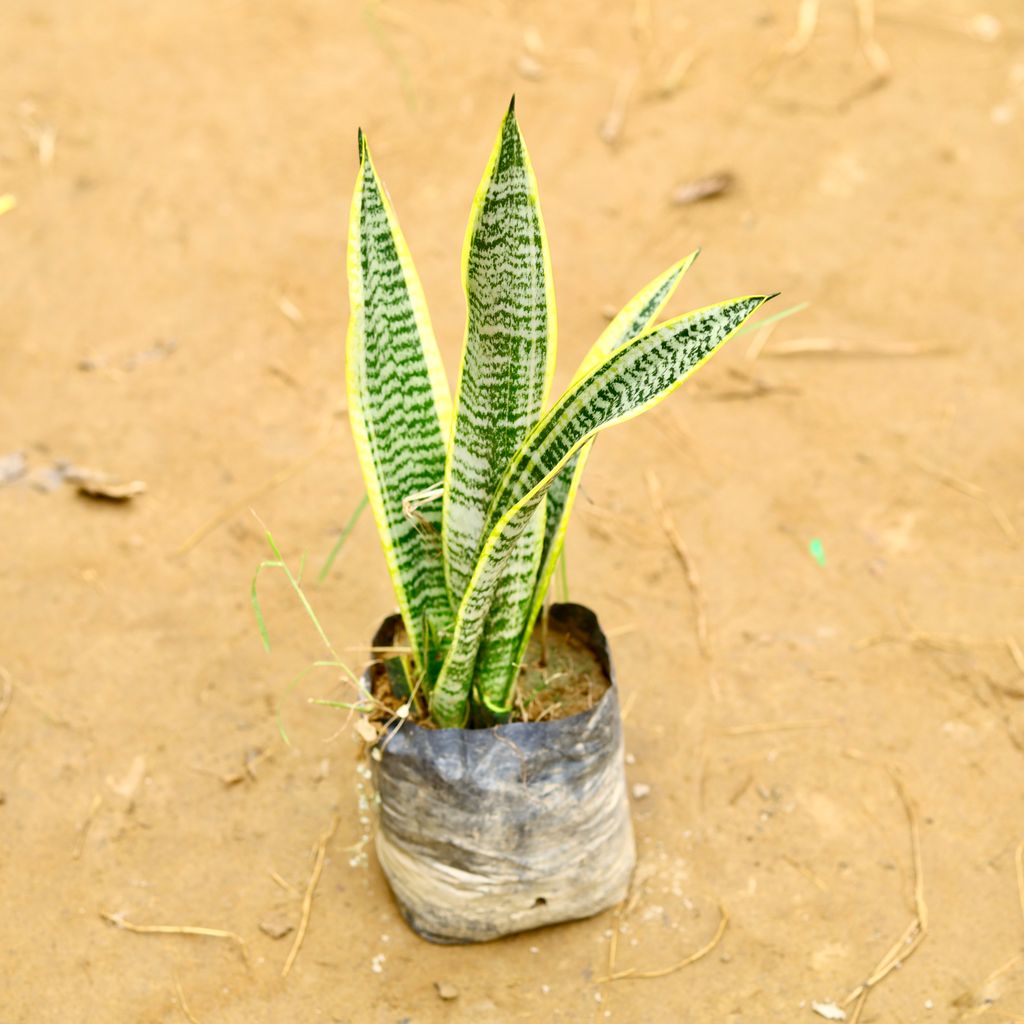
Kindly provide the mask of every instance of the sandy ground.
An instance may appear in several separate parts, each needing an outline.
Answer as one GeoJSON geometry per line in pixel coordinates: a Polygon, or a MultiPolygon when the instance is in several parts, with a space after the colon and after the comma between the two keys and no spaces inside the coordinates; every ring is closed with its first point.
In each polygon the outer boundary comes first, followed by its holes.
{"type": "MultiPolygon", "coordinates": [[[[6,1],[0,38],[0,190],[18,201],[0,220],[0,454],[23,451],[33,475],[62,459],[147,483],[147,493],[120,507],[18,481],[0,489],[0,709],[0,859],[0,1022],[602,1022],[813,1022],[812,1001],[846,1000],[915,920],[915,878],[928,910],[923,943],[866,998],[862,1022],[1024,1020],[1024,927],[1013,858],[1024,833],[1024,662],[1009,640],[1024,647],[1024,411],[1019,274],[1024,246],[1024,17],[1013,2],[879,0],[876,39],[892,64],[889,79],[873,90],[851,3],[827,3],[811,45],[794,57],[779,56],[796,23],[796,4],[775,0],[587,5],[436,2],[6,1]],[[335,685],[324,675],[287,685],[322,649],[281,576],[266,575],[262,592],[274,650],[265,655],[249,609],[248,584],[265,550],[253,506],[296,566],[303,549],[318,567],[362,491],[343,409],[344,237],[359,123],[367,130],[417,259],[451,376],[463,331],[458,256],[470,199],[512,90],[540,179],[559,293],[562,383],[603,325],[603,312],[697,243],[705,248],[673,309],[771,288],[811,308],[777,327],[754,360],[751,335],[732,344],[683,394],[598,444],[567,546],[572,597],[595,606],[612,635],[627,715],[630,782],[651,788],[634,806],[641,856],[638,896],[618,939],[617,970],[666,968],[707,944],[725,907],[729,926],[711,955],[663,979],[604,982],[612,915],[476,948],[431,948],[405,929],[363,840],[355,743],[332,712],[306,703],[335,685]],[[692,599],[645,486],[652,470],[700,575],[710,657],[699,652],[692,599]],[[287,979],[280,973],[295,932],[275,940],[259,928],[297,926],[317,839],[336,817],[304,944],[287,979]],[[101,913],[139,924],[229,929],[246,940],[248,967],[232,940],[118,931],[101,913]],[[726,195],[687,207],[669,202],[677,185],[720,170],[736,176],[726,195]],[[273,708],[280,705],[292,746],[279,739],[273,708]]],[[[354,658],[392,602],[371,522],[361,521],[329,580],[309,592],[333,639],[354,658]]]]}

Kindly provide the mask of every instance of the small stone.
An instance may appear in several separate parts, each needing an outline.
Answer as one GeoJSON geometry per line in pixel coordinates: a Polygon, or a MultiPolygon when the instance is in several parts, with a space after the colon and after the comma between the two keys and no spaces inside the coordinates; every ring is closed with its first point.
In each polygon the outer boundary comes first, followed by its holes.
{"type": "Polygon", "coordinates": [[[435,982],[434,985],[439,997],[445,1001],[451,1001],[458,998],[458,990],[453,984],[446,982],[435,982]]]}
{"type": "Polygon", "coordinates": [[[259,926],[260,930],[274,940],[278,940],[284,937],[294,930],[294,925],[281,914],[260,922],[259,926]]]}
{"type": "Polygon", "coordinates": [[[640,800],[645,799],[650,795],[651,791],[650,785],[643,783],[635,783],[632,787],[632,794],[635,800],[640,800]]]}
{"type": "Polygon", "coordinates": [[[529,80],[535,81],[541,79],[544,74],[544,69],[542,64],[535,58],[529,54],[522,54],[518,59],[516,63],[516,69],[521,76],[529,80]]]}
{"type": "Polygon", "coordinates": [[[24,475],[27,469],[27,463],[23,452],[14,452],[0,456],[0,485],[12,482],[24,475]]]}
{"type": "Polygon", "coordinates": [[[811,1006],[814,1013],[827,1020],[834,1021],[843,1021],[847,1020],[847,1013],[834,1002],[824,1002],[812,1001],[811,1006]]]}

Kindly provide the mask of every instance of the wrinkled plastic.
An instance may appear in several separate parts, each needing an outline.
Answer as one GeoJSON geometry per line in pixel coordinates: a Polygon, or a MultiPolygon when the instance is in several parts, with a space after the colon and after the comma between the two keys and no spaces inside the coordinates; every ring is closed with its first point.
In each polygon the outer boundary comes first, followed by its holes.
{"type": "MultiPolygon", "coordinates": [[[[635,863],[635,848],[623,767],[623,742],[618,700],[606,639],[593,613],[580,605],[562,604],[550,607],[549,630],[573,635],[591,648],[612,684],[592,709],[564,719],[513,723],[486,729],[427,729],[405,722],[380,741],[380,761],[373,760],[379,807],[376,854],[404,918],[417,933],[431,941],[449,943],[481,941],[558,922],[589,917],[624,899],[635,863]]],[[[391,645],[399,619],[395,615],[384,622],[373,640],[375,648],[391,645]]]]}

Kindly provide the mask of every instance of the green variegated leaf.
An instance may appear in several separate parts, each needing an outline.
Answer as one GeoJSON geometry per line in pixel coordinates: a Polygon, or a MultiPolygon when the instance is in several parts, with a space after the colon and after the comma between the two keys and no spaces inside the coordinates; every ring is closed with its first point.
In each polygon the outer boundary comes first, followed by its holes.
{"type": "Polygon", "coordinates": [[[424,622],[438,635],[450,636],[453,617],[441,560],[440,501],[417,505],[416,497],[438,487],[443,478],[451,415],[449,394],[420,282],[391,205],[376,175],[364,137],[360,133],[360,169],[352,204],[348,244],[350,315],[347,343],[347,384],[350,421],[369,501],[377,524],[393,586],[419,669],[423,670],[424,622]]]}
{"type": "MultiPolygon", "coordinates": [[[[656,320],[674,293],[680,281],[700,253],[696,250],[643,287],[611,321],[587,354],[573,377],[573,385],[599,365],[613,352],[649,328],[656,320]]],[[[534,597],[522,632],[517,664],[522,661],[533,625],[541,609],[562,548],[569,517],[590,450],[588,443],[567,465],[553,483],[547,494],[547,513],[544,544],[534,597]]]]}
{"type": "MultiPolygon", "coordinates": [[[[533,627],[541,610],[562,546],[570,512],[582,475],[592,442],[588,442],[566,465],[547,491],[545,531],[539,562],[535,572],[532,599],[527,602],[507,603],[501,590],[505,581],[500,582],[484,632],[484,645],[475,670],[477,692],[502,692],[512,689],[519,666],[523,660],[533,627]],[[489,638],[495,629],[504,637],[517,634],[516,644],[510,649],[489,645],[489,638]]],[[[683,276],[697,257],[699,251],[694,251],[647,284],[611,321],[587,354],[572,380],[574,384],[606,359],[608,355],[650,327],[670,299],[683,276]]]]}
{"type": "MultiPolygon", "coordinates": [[[[520,659],[519,649],[524,623],[531,607],[544,539],[545,502],[541,501],[514,545],[504,570],[498,580],[476,662],[474,688],[477,707],[486,707],[485,694],[513,689],[520,659]]],[[[496,718],[488,711],[484,724],[494,724],[496,718]]]]}
{"type": "MultiPolygon", "coordinates": [[[[632,418],[664,399],[700,366],[767,298],[755,295],[702,309],[672,320],[625,344],[563,395],[528,438],[504,474],[487,516],[487,537],[469,585],[457,613],[451,648],[431,695],[431,714],[440,726],[460,726],[465,724],[470,686],[486,619],[494,600],[495,590],[517,541],[553,481],[574,455],[601,430],[632,418]]],[[[480,701],[497,718],[507,713],[510,692],[479,692],[480,701]]]]}
{"type": "Polygon", "coordinates": [[[467,324],[454,424],[446,467],[443,524],[445,567],[453,604],[458,604],[470,579],[482,544],[485,518],[502,470],[538,421],[550,385],[555,351],[555,309],[550,264],[534,175],[514,113],[514,106],[510,106],[474,201],[463,251],[463,279],[467,300],[467,324]]]}

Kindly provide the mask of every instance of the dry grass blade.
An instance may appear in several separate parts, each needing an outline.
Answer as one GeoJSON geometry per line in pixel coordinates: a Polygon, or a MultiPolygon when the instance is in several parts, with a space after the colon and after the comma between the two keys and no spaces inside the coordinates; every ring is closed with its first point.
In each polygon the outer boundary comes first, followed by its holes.
{"type": "Polygon", "coordinates": [[[313,867],[304,896],[300,921],[293,944],[282,969],[282,978],[287,977],[300,951],[308,927],[315,890],[323,869],[327,845],[338,827],[338,819],[336,815],[327,828],[321,835],[317,843],[313,867]]]}
{"type": "Polygon", "coordinates": [[[275,870],[271,869],[268,874],[272,880],[292,897],[298,898],[302,895],[299,890],[288,882],[275,870]]]}
{"type": "Polygon", "coordinates": [[[1014,637],[1008,636],[1006,641],[1009,652],[1016,666],[1022,675],[1024,675],[1024,653],[1014,637]]]}
{"type": "Polygon", "coordinates": [[[784,44],[783,53],[791,57],[799,55],[807,48],[816,30],[820,9],[820,0],[800,0],[797,15],[797,25],[793,36],[784,44]]]}
{"type": "Polygon", "coordinates": [[[78,831],[78,839],[72,854],[72,860],[79,860],[83,854],[88,834],[89,829],[102,803],[102,796],[99,794],[94,794],[89,810],[83,822],[78,831]]]}
{"type": "Polygon", "coordinates": [[[724,736],[737,736],[752,735],[776,732],[792,731],[824,728],[836,724],[832,719],[811,719],[790,721],[754,723],[723,728],[719,733],[724,736]]]}
{"type": "Polygon", "coordinates": [[[745,359],[749,361],[755,361],[759,356],[765,347],[776,327],[776,323],[769,323],[757,330],[749,346],[745,353],[745,359]]]}
{"type": "Polygon", "coordinates": [[[303,458],[288,466],[284,467],[259,486],[226,508],[219,512],[198,528],[172,552],[174,557],[180,557],[187,553],[213,532],[250,508],[254,502],[306,468],[327,449],[332,439],[327,438],[303,458]]]}
{"type": "Polygon", "coordinates": [[[710,654],[707,620],[704,598],[698,573],[691,557],[664,503],[660,481],[652,469],[646,479],[652,507],[660,520],[664,531],[683,569],[693,602],[698,646],[703,657],[709,660],[710,654]]]}
{"type": "Polygon", "coordinates": [[[948,354],[950,350],[948,346],[940,344],[922,344],[910,342],[890,342],[886,344],[861,344],[842,339],[826,337],[809,337],[793,339],[775,344],[763,351],[764,356],[781,357],[817,355],[833,355],[857,357],[909,357],[948,354]]]}
{"type": "Polygon", "coordinates": [[[673,965],[660,969],[645,971],[640,971],[635,968],[631,968],[612,974],[607,977],[599,979],[599,983],[623,980],[647,980],[665,977],[697,962],[705,957],[715,949],[723,937],[729,922],[729,916],[724,906],[719,905],[720,918],[718,926],[714,935],[706,944],[694,953],[673,965]]]}
{"type": "Polygon", "coordinates": [[[995,520],[1009,540],[1015,544],[1019,542],[1020,536],[1017,529],[1002,506],[995,500],[989,492],[979,485],[959,477],[952,473],[923,459],[915,459],[914,463],[919,469],[955,490],[985,504],[995,520]]]}
{"type": "Polygon", "coordinates": [[[637,69],[632,69],[624,74],[617,84],[611,105],[601,125],[599,134],[601,138],[607,145],[614,147],[620,140],[624,127],[628,107],[639,73],[637,69]]]}
{"type": "Polygon", "coordinates": [[[656,96],[661,99],[668,99],[680,89],[697,59],[697,50],[692,49],[677,53],[668,69],[662,77],[656,89],[656,96]]]}
{"type": "Polygon", "coordinates": [[[159,925],[137,925],[126,920],[119,914],[100,913],[99,917],[118,928],[135,934],[156,935],[181,935],[229,940],[238,946],[246,963],[248,964],[248,949],[244,939],[236,933],[227,930],[195,926],[159,925]]]}
{"type": "Polygon", "coordinates": [[[1024,839],[1016,848],[1015,855],[1015,861],[1018,895],[1022,917],[1024,919],[1024,839]]]}
{"type": "Polygon", "coordinates": [[[13,681],[9,672],[0,665],[0,721],[2,721],[13,699],[13,681]]]}
{"type": "Polygon", "coordinates": [[[887,54],[875,37],[875,11],[874,0],[854,0],[857,14],[860,45],[865,58],[875,74],[877,82],[882,82],[888,79],[891,71],[891,63],[887,54]]]}
{"type": "Polygon", "coordinates": [[[175,983],[176,993],[180,1007],[187,1020],[192,1024],[200,1024],[199,1020],[193,1014],[185,998],[182,986],[179,978],[175,975],[175,983]]]}
{"type": "MultiPolygon", "coordinates": [[[[925,900],[919,816],[914,802],[897,768],[890,764],[884,764],[902,803],[910,828],[914,881],[914,904],[915,916],[903,933],[882,957],[868,977],[851,991],[843,1003],[844,1007],[853,1004],[854,1008],[850,1018],[850,1024],[858,1024],[869,992],[893,971],[901,967],[925,939],[928,931],[928,910],[925,900]]],[[[858,751],[846,751],[847,756],[870,763],[875,763],[858,751]]]]}
{"type": "Polygon", "coordinates": [[[678,185],[671,194],[671,202],[675,205],[689,205],[722,195],[731,189],[735,181],[734,175],[728,171],[721,171],[700,177],[678,185]]]}

